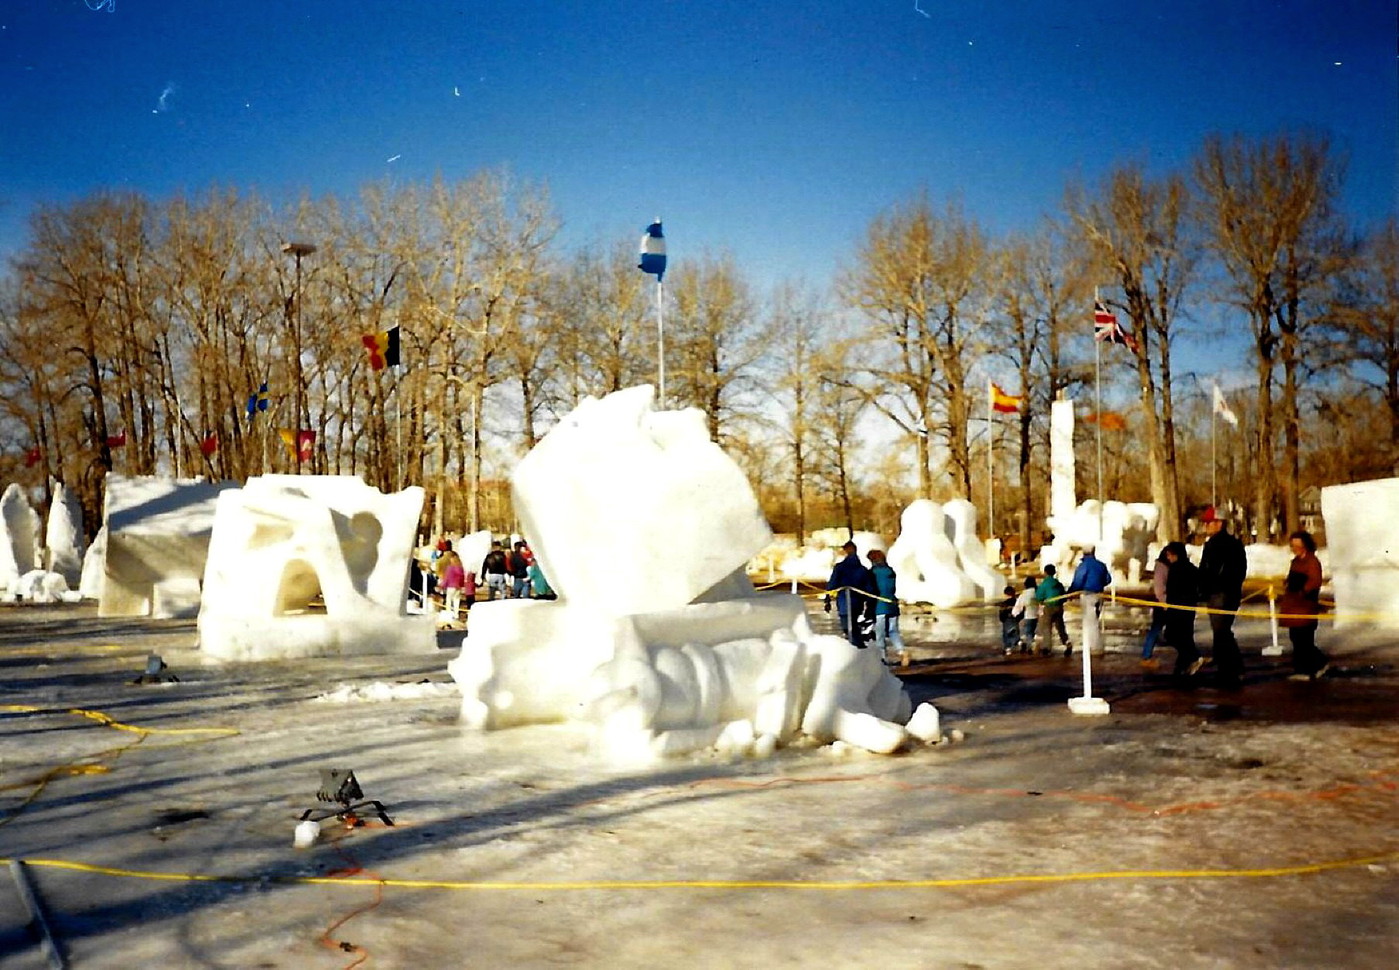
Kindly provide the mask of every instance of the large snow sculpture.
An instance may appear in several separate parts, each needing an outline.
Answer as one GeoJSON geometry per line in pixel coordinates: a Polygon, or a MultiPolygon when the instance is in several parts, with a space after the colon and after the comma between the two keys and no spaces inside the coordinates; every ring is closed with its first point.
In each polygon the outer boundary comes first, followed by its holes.
{"type": "Polygon", "coordinates": [[[267,475],[250,479],[243,488],[226,490],[218,499],[198,622],[201,649],[223,660],[255,660],[388,653],[431,652],[437,648],[432,616],[408,616],[405,609],[410,558],[424,491],[416,486],[388,496],[354,476],[267,475]]]}
{"type": "Polygon", "coordinates": [[[4,589],[36,568],[35,553],[39,524],[39,520],[21,486],[17,483],[11,483],[0,497],[0,589],[4,589]]]}
{"type": "Polygon", "coordinates": [[[1399,477],[1322,488],[1321,507],[1326,530],[1327,548],[1335,605],[1336,627],[1365,625],[1388,630],[1399,629],[1399,519],[1394,512],[1399,506],[1399,477]]]}
{"type": "Polygon", "coordinates": [[[188,590],[192,582],[197,584],[204,571],[216,500],[220,492],[233,487],[233,483],[151,477],[129,477],[109,473],[105,480],[106,491],[105,514],[107,536],[98,615],[103,617],[152,615],[155,606],[178,601],[187,605],[177,612],[193,615],[185,596],[172,598],[168,592],[173,589],[188,590]]]}
{"type": "Polygon", "coordinates": [[[49,571],[62,575],[67,585],[71,587],[78,584],[81,576],[83,553],[82,517],[75,497],[61,482],[54,489],[46,527],[45,536],[49,571]]]}
{"type": "Polygon", "coordinates": [[[925,602],[944,608],[981,599],[980,587],[961,569],[958,551],[950,538],[946,514],[942,506],[928,499],[919,499],[910,504],[901,515],[901,534],[887,552],[887,561],[896,573],[898,599],[912,602],[925,602]]]}
{"type": "Polygon", "coordinates": [[[944,504],[943,508],[950,539],[958,555],[960,568],[979,588],[982,598],[988,601],[1001,598],[1006,578],[986,564],[986,546],[978,537],[976,531],[977,512],[973,503],[965,499],[955,499],[944,504]]]}
{"type": "Polygon", "coordinates": [[[700,411],[655,412],[651,387],[641,386],[583,402],[523,459],[513,478],[515,507],[542,567],[560,597],[554,602],[510,600],[479,604],[472,610],[470,635],[449,670],[463,691],[462,721],[475,729],[578,718],[594,726],[602,748],[615,757],[642,758],[713,747],[764,753],[802,733],[824,741],[838,739],[876,751],[892,751],[904,742],[909,705],[900,683],[882,666],[876,651],[858,650],[840,638],[813,635],[800,597],[755,593],[743,566],[771,537],[750,486],[736,465],[710,440],[700,411]]]}

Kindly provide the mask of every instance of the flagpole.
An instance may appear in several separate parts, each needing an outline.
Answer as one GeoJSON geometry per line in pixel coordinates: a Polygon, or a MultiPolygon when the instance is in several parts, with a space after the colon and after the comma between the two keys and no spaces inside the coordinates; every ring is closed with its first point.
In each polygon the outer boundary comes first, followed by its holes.
{"type": "Polygon", "coordinates": [[[663,279],[658,275],[656,288],[657,294],[658,362],[658,371],[659,405],[663,410],[666,400],[665,357],[664,323],[663,310],[663,279]]]}
{"type": "Polygon", "coordinates": [[[399,391],[401,381],[400,364],[395,364],[394,369],[394,382],[392,390],[395,402],[396,445],[395,466],[395,492],[404,489],[403,476],[403,458],[401,412],[401,397],[399,391]]]}
{"type": "Polygon", "coordinates": [[[993,481],[994,477],[993,444],[994,419],[993,414],[993,384],[988,377],[987,400],[987,439],[988,473],[987,483],[988,495],[988,519],[986,525],[987,537],[991,538],[995,536],[994,515],[994,492],[993,481]]]}
{"type": "Polygon", "coordinates": [[[1213,407],[1211,409],[1211,506],[1216,505],[1216,488],[1217,470],[1216,447],[1216,419],[1217,409],[1213,407]]]}
{"type": "MultiPolygon", "coordinates": [[[[1096,439],[1098,515],[1098,542],[1102,540],[1103,504],[1104,499],[1103,484],[1102,423],[1101,392],[1101,349],[1102,341],[1097,338],[1096,331],[1094,335],[1095,353],[1095,383],[1096,439]]],[[[1098,290],[1095,286],[1095,308],[1099,301],[1098,290]]]]}

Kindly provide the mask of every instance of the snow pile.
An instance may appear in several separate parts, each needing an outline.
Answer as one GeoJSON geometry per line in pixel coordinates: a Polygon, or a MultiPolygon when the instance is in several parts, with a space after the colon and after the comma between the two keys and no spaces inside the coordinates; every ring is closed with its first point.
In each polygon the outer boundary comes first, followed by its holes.
{"type": "Polygon", "coordinates": [[[80,595],[70,590],[64,577],[57,573],[36,569],[28,572],[9,583],[4,594],[7,600],[40,604],[49,604],[61,602],[75,602],[81,599],[80,595]]]}
{"type": "MultiPolygon", "coordinates": [[[[842,557],[840,549],[851,535],[845,528],[833,528],[813,531],[807,545],[800,546],[790,539],[771,544],[761,552],[749,566],[749,570],[761,573],[770,568],[787,581],[825,582],[829,577],[835,562],[842,557]]],[[[880,534],[867,531],[857,531],[852,535],[859,555],[864,559],[872,549],[886,550],[888,545],[880,534]]]]}
{"type": "Polygon", "coordinates": [[[30,504],[21,486],[17,483],[11,483],[0,497],[0,587],[7,586],[33,570],[37,565],[35,552],[40,520],[30,504]]]}
{"type": "Polygon", "coordinates": [[[459,696],[459,689],[455,683],[424,681],[416,683],[396,683],[376,682],[365,685],[341,684],[332,691],[313,697],[314,702],[345,704],[352,703],[426,699],[459,696]]]}
{"type": "Polygon", "coordinates": [[[1085,501],[1070,514],[1054,517],[1050,524],[1056,540],[1041,551],[1041,564],[1054,564],[1062,571],[1067,571],[1074,563],[1078,551],[1089,546],[1095,546],[1095,554],[1118,577],[1143,569],[1154,560],[1152,546],[1160,512],[1153,503],[1128,503],[1112,500],[1102,503],[1092,499],[1085,501]]]}
{"type": "Polygon", "coordinates": [[[1322,488],[1321,507],[1326,526],[1337,626],[1363,624],[1389,630],[1399,629],[1399,477],[1322,488]]]}
{"type": "Polygon", "coordinates": [[[232,482],[211,483],[200,479],[178,479],[146,476],[132,477],[110,474],[106,478],[104,570],[99,602],[99,617],[151,615],[157,599],[156,586],[167,582],[186,590],[192,581],[197,584],[204,571],[218,494],[235,486],[232,482]]]}
{"type": "Polygon", "coordinates": [[[433,617],[405,613],[409,560],[424,495],[421,486],[386,495],[355,476],[264,475],[250,479],[244,487],[225,490],[218,499],[199,615],[200,648],[224,660],[254,660],[392,653],[425,653],[437,649],[433,617]]]}
{"type": "Polygon", "coordinates": [[[870,750],[891,751],[905,743],[909,699],[873,650],[858,650],[841,638],[813,635],[800,597],[755,593],[743,567],[771,538],[750,486],[734,462],[709,439],[701,411],[655,412],[651,387],[641,386],[583,402],[525,457],[513,475],[514,503],[542,567],[559,593],[558,601],[509,600],[478,604],[471,613],[471,634],[448,669],[462,689],[462,722],[475,729],[571,719],[590,726],[603,751],[616,759],[636,760],[706,749],[762,755],[802,734],[823,741],[838,739],[870,750]]]}
{"type": "Polygon", "coordinates": [[[80,583],[83,563],[83,534],[81,513],[75,497],[62,483],[58,483],[54,490],[45,532],[45,545],[48,551],[48,569],[62,575],[69,587],[80,583]]]}

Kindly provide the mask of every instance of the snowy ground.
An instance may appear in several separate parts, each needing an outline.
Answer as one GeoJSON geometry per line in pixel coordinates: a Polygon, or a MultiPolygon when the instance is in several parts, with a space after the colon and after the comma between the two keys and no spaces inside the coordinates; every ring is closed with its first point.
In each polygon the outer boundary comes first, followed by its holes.
{"type": "MultiPolygon", "coordinates": [[[[1392,967],[1399,938],[1399,650],[1388,641],[1320,637],[1343,669],[1319,685],[1287,683],[1285,668],[1257,656],[1266,630],[1256,624],[1242,630],[1251,670],[1243,694],[1175,690],[1164,677],[1143,677],[1135,663],[1136,620],[1123,610],[1108,617],[1110,655],[1097,669],[1112,715],[1075,719],[1063,702],[1077,691],[1078,659],[1005,660],[995,650],[993,625],[981,616],[905,620],[916,662],[904,677],[916,700],[932,699],[965,740],[885,758],[802,748],[760,763],[688,758],[641,771],[599,764],[565,726],[463,735],[445,668],[459,639],[438,656],[202,666],[190,622],[99,621],[90,606],[0,608],[0,748],[0,858],[24,858],[74,968],[609,967],[1392,967]],[[295,818],[313,804],[320,766],[353,767],[368,797],[384,800],[397,825],[334,831],[309,851],[291,848],[295,818]],[[163,655],[179,683],[130,686],[150,650],[163,655]],[[125,724],[172,733],[142,734],[105,726],[70,709],[100,711],[125,724]],[[51,867],[43,859],[147,875],[51,867]]],[[[0,888],[0,968],[45,967],[7,872],[0,888]]]]}

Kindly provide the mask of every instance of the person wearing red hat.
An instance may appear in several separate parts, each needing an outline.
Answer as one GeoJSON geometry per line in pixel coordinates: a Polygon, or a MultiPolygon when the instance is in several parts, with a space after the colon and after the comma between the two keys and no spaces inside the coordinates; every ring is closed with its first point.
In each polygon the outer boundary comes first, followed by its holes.
{"type": "Polygon", "coordinates": [[[1242,686],[1243,660],[1237,641],[1233,633],[1234,613],[1239,607],[1242,597],[1242,586],[1247,574],[1247,558],[1242,542],[1228,532],[1227,525],[1212,506],[1208,506],[1199,517],[1208,535],[1202,554],[1199,570],[1200,594],[1212,612],[1208,613],[1212,634],[1212,651],[1219,687],[1228,690],[1237,690],[1242,686]]]}

